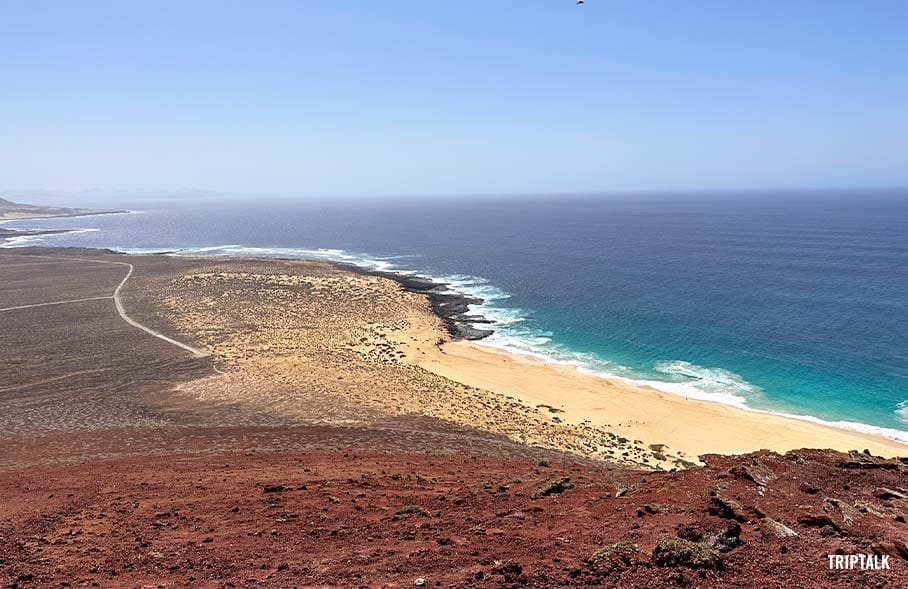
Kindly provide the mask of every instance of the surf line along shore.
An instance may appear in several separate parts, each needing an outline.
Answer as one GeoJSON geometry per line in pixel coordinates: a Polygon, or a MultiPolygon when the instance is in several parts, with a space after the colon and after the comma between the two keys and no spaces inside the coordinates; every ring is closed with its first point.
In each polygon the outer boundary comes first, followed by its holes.
{"type": "Polygon", "coordinates": [[[475,343],[492,334],[492,330],[474,327],[492,323],[482,317],[470,314],[469,305],[481,304],[482,300],[447,290],[445,284],[426,278],[369,270],[347,264],[335,264],[344,269],[383,277],[396,281],[406,290],[425,295],[433,311],[441,317],[454,339],[411,356],[420,367],[460,383],[513,397],[532,407],[552,407],[555,421],[600,426],[629,439],[643,441],[655,449],[679,452],[691,459],[707,453],[738,454],[764,449],[782,452],[802,448],[829,448],[841,451],[869,449],[872,453],[888,457],[908,455],[908,444],[887,437],[799,418],[686,397],[627,381],[579,372],[575,366],[549,363],[533,356],[515,353],[475,343]]]}

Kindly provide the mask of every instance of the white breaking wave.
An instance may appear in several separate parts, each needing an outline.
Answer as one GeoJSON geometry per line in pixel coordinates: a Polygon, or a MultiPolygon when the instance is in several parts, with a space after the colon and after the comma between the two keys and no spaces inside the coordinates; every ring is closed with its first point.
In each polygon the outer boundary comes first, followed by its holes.
{"type": "Polygon", "coordinates": [[[58,233],[30,235],[26,235],[7,237],[5,242],[0,243],[0,248],[8,248],[30,246],[39,245],[48,238],[57,236],[96,232],[101,231],[96,228],[62,230],[58,233]]]}
{"type": "Polygon", "coordinates": [[[324,248],[311,249],[298,248],[259,247],[236,245],[220,245],[216,246],[180,248],[158,248],[157,252],[163,250],[172,255],[183,256],[217,256],[275,258],[310,259],[353,264],[368,269],[380,271],[390,271],[399,272],[395,268],[395,264],[387,258],[353,254],[340,249],[324,248]]]}
{"type": "Polygon", "coordinates": [[[895,413],[898,419],[908,424],[908,400],[899,403],[896,408],[895,413]]]}
{"type": "Polygon", "coordinates": [[[708,368],[684,361],[676,360],[657,362],[654,367],[656,372],[666,375],[673,379],[682,379],[681,382],[671,382],[666,384],[677,386],[679,392],[688,396],[700,393],[706,394],[710,400],[714,397],[726,397],[725,403],[745,406],[748,400],[753,400],[761,396],[764,391],[737,374],[720,368],[708,368]]]}
{"type": "Polygon", "coordinates": [[[656,363],[655,372],[664,374],[673,380],[659,380],[642,376],[639,371],[604,359],[595,354],[575,351],[554,341],[551,332],[537,332],[515,333],[508,329],[504,329],[485,339],[475,342],[480,345],[499,349],[507,352],[527,355],[549,363],[574,366],[579,372],[607,379],[614,379],[640,386],[646,386],[688,398],[725,404],[745,409],[751,409],[747,403],[762,396],[762,390],[734,373],[721,369],[708,368],[682,361],[668,361],[656,363]]]}
{"type": "Polygon", "coordinates": [[[826,426],[850,430],[882,437],[905,443],[908,443],[908,431],[900,430],[851,421],[842,420],[838,421],[826,420],[807,415],[802,415],[748,408],[748,410],[802,420],[826,426]]]}

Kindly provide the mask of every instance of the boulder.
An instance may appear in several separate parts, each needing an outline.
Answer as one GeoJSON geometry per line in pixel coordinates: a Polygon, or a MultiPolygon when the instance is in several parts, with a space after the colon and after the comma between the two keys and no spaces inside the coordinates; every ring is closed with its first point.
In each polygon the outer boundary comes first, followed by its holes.
{"type": "Polygon", "coordinates": [[[659,538],[657,544],[652,553],[652,562],[658,566],[685,566],[691,568],[718,570],[723,569],[723,558],[720,551],[706,543],[700,542],[695,542],[666,534],[662,534],[659,538]]]}
{"type": "Polygon", "coordinates": [[[779,539],[781,539],[798,536],[797,532],[780,522],[768,517],[765,517],[760,520],[760,530],[763,535],[767,537],[773,537],[779,539]]]}

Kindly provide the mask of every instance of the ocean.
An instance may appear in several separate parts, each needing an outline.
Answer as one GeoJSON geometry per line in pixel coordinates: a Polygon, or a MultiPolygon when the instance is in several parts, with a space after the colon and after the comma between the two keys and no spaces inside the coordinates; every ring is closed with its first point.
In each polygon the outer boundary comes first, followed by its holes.
{"type": "Polygon", "coordinates": [[[6,244],[104,247],[133,252],[167,251],[187,255],[234,255],[315,258],[350,262],[377,269],[424,275],[448,283],[452,289],[485,299],[475,311],[494,321],[495,334],[479,343],[573,364],[587,372],[641,382],[685,396],[829,422],[908,441],[908,191],[752,192],[635,194],[631,195],[316,200],[294,199],[172,199],[69,204],[133,209],[137,214],[9,222],[4,228],[72,228],[73,233],[25,238],[6,244]]]}

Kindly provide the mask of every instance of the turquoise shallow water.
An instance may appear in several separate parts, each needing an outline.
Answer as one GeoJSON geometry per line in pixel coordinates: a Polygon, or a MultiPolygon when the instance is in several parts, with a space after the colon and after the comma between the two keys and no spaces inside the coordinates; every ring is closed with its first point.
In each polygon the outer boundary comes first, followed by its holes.
{"type": "Polygon", "coordinates": [[[31,243],[112,247],[137,251],[178,250],[190,254],[257,254],[338,259],[443,278],[454,288],[487,298],[480,311],[495,321],[496,334],[483,343],[578,364],[584,370],[645,381],[677,393],[755,408],[885,429],[888,436],[908,438],[908,192],[748,193],[586,197],[357,201],[225,201],[117,202],[116,206],[142,210],[142,214],[9,223],[6,227],[59,227],[96,230],[44,238],[31,243]]]}

